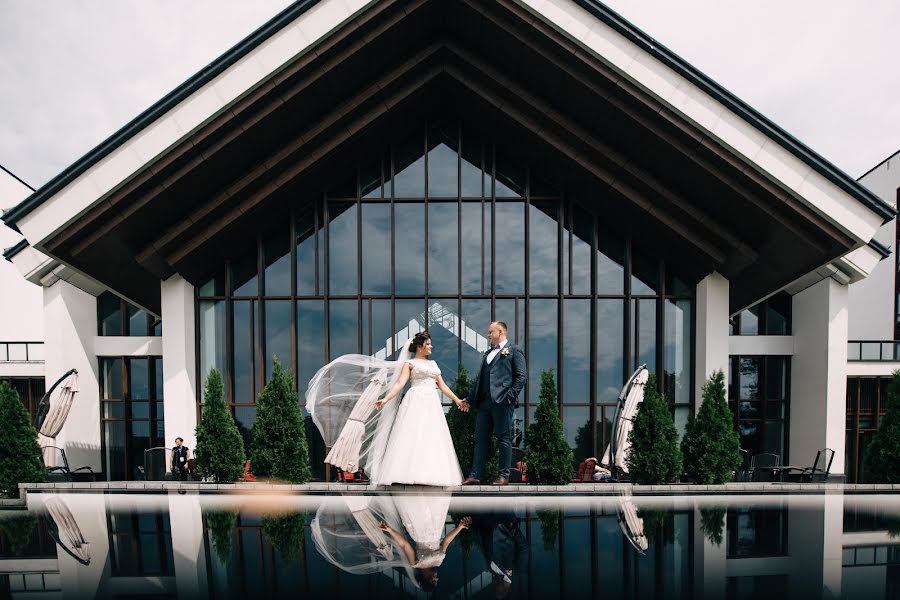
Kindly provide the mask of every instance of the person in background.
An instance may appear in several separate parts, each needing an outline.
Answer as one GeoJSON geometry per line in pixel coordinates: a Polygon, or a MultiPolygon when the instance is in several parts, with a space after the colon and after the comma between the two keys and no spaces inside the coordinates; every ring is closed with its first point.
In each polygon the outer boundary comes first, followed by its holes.
{"type": "Polygon", "coordinates": [[[175,445],[172,450],[172,470],[177,480],[187,481],[191,480],[190,466],[191,456],[189,448],[183,445],[183,438],[177,437],[175,440],[175,445]]]}

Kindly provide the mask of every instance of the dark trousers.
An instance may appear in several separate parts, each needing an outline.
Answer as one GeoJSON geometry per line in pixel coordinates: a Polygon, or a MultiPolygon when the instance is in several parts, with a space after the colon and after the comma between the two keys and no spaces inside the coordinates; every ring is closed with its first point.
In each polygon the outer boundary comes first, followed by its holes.
{"type": "Polygon", "coordinates": [[[192,479],[188,464],[186,463],[182,463],[174,466],[175,472],[175,479],[183,481],[191,481],[192,479]]]}
{"type": "Polygon", "coordinates": [[[479,480],[483,478],[485,465],[490,447],[491,433],[497,436],[499,451],[499,476],[506,479],[510,477],[511,449],[511,433],[514,409],[509,403],[497,403],[487,400],[478,405],[476,417],[475,432],[475,448],[472,473],[473,477],[479,480]]]}

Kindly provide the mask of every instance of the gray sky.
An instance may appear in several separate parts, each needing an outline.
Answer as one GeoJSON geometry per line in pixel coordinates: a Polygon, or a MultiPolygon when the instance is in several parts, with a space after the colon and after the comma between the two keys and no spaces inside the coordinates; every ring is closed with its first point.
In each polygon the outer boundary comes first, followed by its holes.
{"type": "MultiPolygon", "coordinates": [[[[0,0],[0,163],[37,188],[289,4],[289,0],[153,0],[0,0]]],[[[607,4],[855,178],[900,148],[900,77],[896,64],[900,55],[900,2],[889,0],[850,2],[843,0],[756,0],[752,3],[727,0],[609,0],[607,4]]]]}

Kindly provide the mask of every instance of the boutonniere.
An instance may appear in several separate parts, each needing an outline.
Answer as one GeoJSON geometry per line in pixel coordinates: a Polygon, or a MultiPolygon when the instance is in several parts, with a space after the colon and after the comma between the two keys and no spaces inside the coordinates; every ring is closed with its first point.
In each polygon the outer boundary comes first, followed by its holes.
{"type": "Polygon", "coordinates": [[[510,350],[509,347],[505,347],[500,351],[501,355],[507,356],[510,354],[510,350]]]}

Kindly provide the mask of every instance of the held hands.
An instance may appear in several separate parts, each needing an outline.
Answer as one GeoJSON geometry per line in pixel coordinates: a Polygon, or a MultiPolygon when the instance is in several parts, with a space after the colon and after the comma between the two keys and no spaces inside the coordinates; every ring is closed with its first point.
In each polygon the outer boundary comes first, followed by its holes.
{"type": "Polygon", "coordinates": [[[463,412],[467,412],[470,410],[470,406],[466,398],[456,403],[457,408],[461,411],[463,412]]]}
{"type": "Polygon", "coordinates": [[[466,529],[470,529],[472,522],[472,517],[470,516],[466,516],[461,519],[458,526],[466,529]]]}

